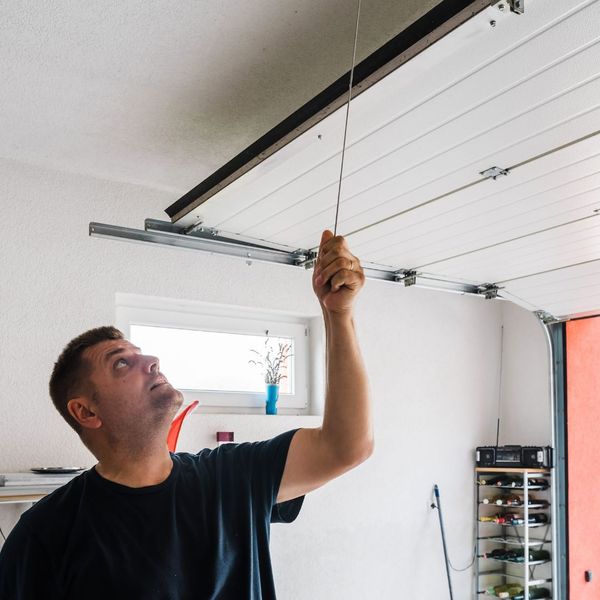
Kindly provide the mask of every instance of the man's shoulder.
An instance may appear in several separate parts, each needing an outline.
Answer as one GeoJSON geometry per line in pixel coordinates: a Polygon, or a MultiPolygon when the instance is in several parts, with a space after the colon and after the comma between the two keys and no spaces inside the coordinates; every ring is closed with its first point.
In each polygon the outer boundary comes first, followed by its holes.
{"type": "Polygon", "coordinates": [[[46,525],[53,522],[58,514],[62,512],[70,512],[74,504],[79,502],[89,476],[89,470],[85,472],[75,477],[69,482],[58,488],[42,498],[38,501],[29,509],[21,515],[20,522],[24,526],[38,531],[46,525]]]}
{"type": "Polygon", "coordinates": [[[210,472],[219,471],[224,468],[243,471],[250,469],[254,466],[263,463],[267,465],[277,457],[286,457],[292,438],[298,430],[297,428],[276,435],[266,439],[255,441],[223,444],[215,448],[205,448],[196,453],[182,452],[173,453],[172,457],[178,464],[182,473],[203,470],[210,472]]]}
{"type": "Polygon", "coordinates": [[[187,480],[193,480],[200,479],[205,481],[219,478],[225,472],[245,470],[247,456],[254,443],[244,443],[229,443],[213,448],[204,448],[195,453],[187,452],[178,452],[172,454],[173,461],[177,464],[180,478],[187,480]]]}

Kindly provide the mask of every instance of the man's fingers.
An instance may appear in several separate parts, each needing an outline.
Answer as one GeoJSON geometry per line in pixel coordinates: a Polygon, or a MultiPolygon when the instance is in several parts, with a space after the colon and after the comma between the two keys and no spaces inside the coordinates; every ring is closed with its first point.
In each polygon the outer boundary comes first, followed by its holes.
{"type": "Polygon", "coordinates": [[[322,235],[318,253],[320,258],[321,257],[329,253],[334,249],[339,248],[337,249],[346,248],[347,250],[347,244],[345,239],[341,236],[334,236],[333,232],[329,230],[325,230],[322,235]]]}
{"type": "Polygon", "coordinates": [[[328,243],[327,242],[333,238],[334,238],[334,235],[332,231],[326,229],[326,230],[323,231],[320,243],[319,252],[320,255],[324,250],[324,246],[328,243]]]}
{"type": "Polygon", "coordinates": [[[333,232],[330,230],[327,229],[323,231],[321,239],[321,245],[329,239],[333,238],[334,236],[333,232]]]}
{"type": "Polygon", "coordinates": [[[322,260],[320,265],[316,270],[316,281],[318,285],[323,285],[329,281],[335,274],[344,270],[357,273],[361,272],[360,264],[357,258],[352,256],[338,256],[329,260],[326,258],[322,260]]]}
{"type": "Polygon", "coordinates": [[[330,283],[332,292],[336,292],[343,286],[353,289],[357,288],[361,283],[362,279],[362,275],[357,272],[346,270],[340,270],[331,279],[330,283]]]}

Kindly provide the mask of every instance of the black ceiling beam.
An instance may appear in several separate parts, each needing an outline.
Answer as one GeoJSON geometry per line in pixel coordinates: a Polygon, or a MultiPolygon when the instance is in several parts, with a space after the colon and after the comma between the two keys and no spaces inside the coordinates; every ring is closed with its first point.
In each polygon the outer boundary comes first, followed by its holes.
{"type": "MultiPolygon", "coordinates": [[[[258,164],[342,106],[347,102],[350,79],[350,70],[311,100],[305,104],[172,204],[165,211],[174,223],[258,164]]],[[[431,10],[358,64],[354,68],[352,99],[469,19],[498,0],[444,0],[431,10]]]]}

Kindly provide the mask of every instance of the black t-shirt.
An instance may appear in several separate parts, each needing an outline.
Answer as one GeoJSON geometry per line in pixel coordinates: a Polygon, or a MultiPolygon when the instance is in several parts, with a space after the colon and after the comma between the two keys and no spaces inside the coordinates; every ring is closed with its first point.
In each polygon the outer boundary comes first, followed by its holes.
{"type": "Polygon", "coordinates": [[[131,600],[268,600],[276,598],[269,551],[270,522],[293,522],[300,510],[304,497],[279,504],[275,503],[294,429],[263,442],[227,444],[213,450],[205,449],[196,454],[172,453],[173,468],[167,479],[160,484],[141,488],[132,488],[106,480],[92,468],[41,500],[23,515],[8,537],[0,554],[0,599],[5,600],[117,600],[124,598],[131,600]]]}

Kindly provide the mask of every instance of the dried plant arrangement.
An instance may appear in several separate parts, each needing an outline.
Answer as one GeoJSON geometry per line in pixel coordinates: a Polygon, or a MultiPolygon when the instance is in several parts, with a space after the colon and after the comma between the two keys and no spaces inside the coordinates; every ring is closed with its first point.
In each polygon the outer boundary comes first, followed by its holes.
{"type": "Polygon", "coordinates": [[[265,347],[263,352],[255,350],[250,351],[257,354],[259,359],[255,360],[249,360],[249,364],[257,365],[263,370],[265,383],[273,385],[279,385],[281,380],[288,377],[281,372],[287,359],[294,355],[290,353],[293,344],[278,343],[278,349],[274,350],[270,337],[265,338],[265,347]]]}

